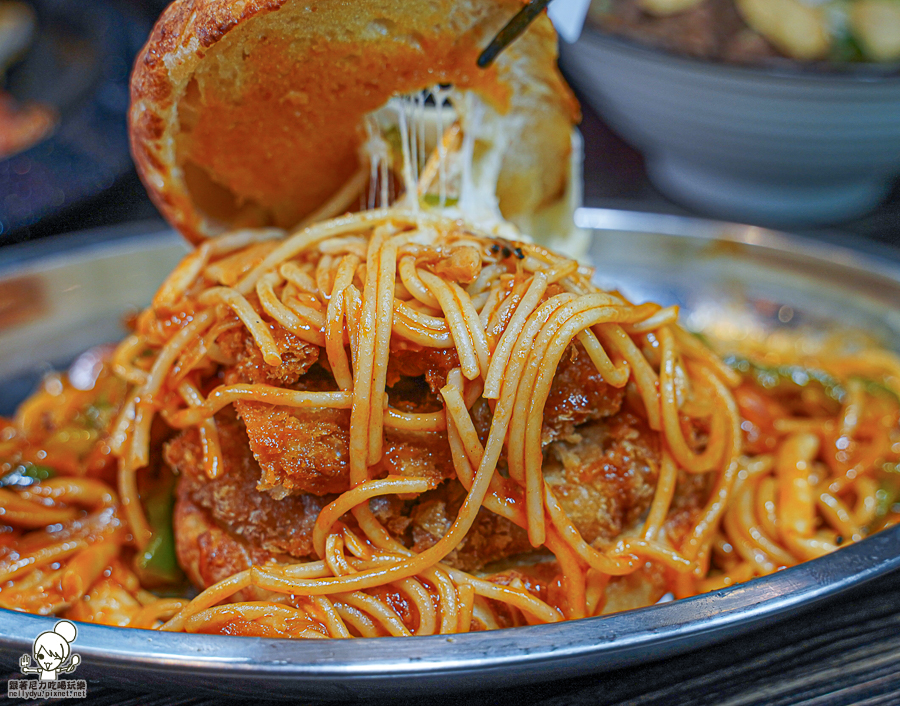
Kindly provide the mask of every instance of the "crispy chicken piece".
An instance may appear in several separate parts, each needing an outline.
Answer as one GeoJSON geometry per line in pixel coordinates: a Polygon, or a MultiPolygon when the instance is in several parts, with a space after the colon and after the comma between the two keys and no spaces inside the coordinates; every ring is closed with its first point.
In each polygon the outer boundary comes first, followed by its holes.
{"type": "Polygon", "coordinates": [[[304,341],[275,322],[266,322],[274,337],[282,362],[278,367],[266,364],[257,345],[246,329],[242,326],[229,330],[218,337],[217,342],[223,355],[233,360],[235,365],[225,371],[225,379],[228,384],[244,383],[265,384],[282,387],[294,387],[300,379],[318,361],[321,349],[317,346],[304,341]]]}
{"type": "MultiPolygon", "coordinates": [[[[242,425],[233,412],[223,411],[217,417],[225,470],[213,481],[204,476],[202,449],[196,429],[187,430],[166,445],[165,461],[181,475],[177,493],[175,523],[179,561],[194,583],[205,587],[238,571],[273,559],[304,558],[313,555],[312,529],[320,511],[334,496],[296,495],[277,500],[257,489],[259,470],[242,425]]],[[[446,532],[464,499],[465,492],[455,479],[411,502],[391,498],[375,504],[375,511],[390,530],[420,550],[430,546],[446,532]]],[[[465,542],[447,560],[452,564],[471,570],[491,561],[530,549],[525,532],[483,509],[465,542]]],[[[405,435],[386,446],[386,464],[396,464],[390,471],[397,474],[449,473],[453,466],[446,441],[429,443],[405,435]]]]}
{"type": "Polygon", "coordinates": [[[393,430],[389,429],[385,433],[385,440],[383,450],[382,465],[389,474],[403,476],[427,478],[437,482],[456,477],[449,445],[446,434],[442,432],[417,432],[393,430]]]}
{"type": "MultiPolygon", "coordinates": [[[[192,502],[183,483],[179,490],[173,523],[176,528],[176,550],[179,563],[194,586],[205,588],[249,568],[253,565],[264,565],[277,556],[239,537],[233,536],[216,524],[210,513],[192,502]]],[[[250,588],[240,593],[236,600],[261,600],[266,597],[257,589],[250,588]]]]}
{"type": "Polygon", "coordinates": [[[662,528],[663,533],[671,544],[676,547],[681,546],[688,533],[696,523],[705,505],[710,492],[710,488],[714,480],[710,474],[689,474],[679,470],[679,475],[667,518],[662,528]]]}
{"type": "MultiPolygon", "coordinates": [[[[456,518],[467,493],[457,480],[453,479],[413,500],[405,501],[393,496],[384,496],[373,500],[370,505],[376,516],[388,530],[416,552],[422,552],[436,544],[446,533],[456,518]]],[[[472,527],[464,539],[443,561],[447,564],[466,571],[475,571],[492,562],[533,550],[525,530],[485,509],[481,508],[472,527]]]]}
{"type": "Polygon", "coordinates": [[[643,607],[655,604],[668,591],[669,582],[666,575],[666,569],[658,564],[647,564],[630,574],[614,577],[608,583],[602,604],[598,607],[597,614],[604,615],[643,607]]]}
{"type": "Polygon", "coordinates": [[[541,442],[545,445],[556,440],[571,438],[579,425],[614,415],[620,410],[624,397],[624,388],[615,388],[605,383],[581,343],[574,343],[564,352],[551,387],[544,409],[544,419],[541,442]]]}
{"type": "MultiPolygon", "coordinates": [[[[581,343],[573,343],[563,354],[544,409],[543,444],[570,436],[577,425],[616,414],[622,405],[625,390],[615,388],[605,383],[581,343]]],[[[446,383],[447,376],[452,369],[460,365],[455,349],[437,349],[405,350],[392,351],[388,367],[387,385],[399,390],[398,401],[391,400],[397,406],[414,402],[423,407],[430,402],[423,399],[408,400],[401,397],[414,398],[408,378],[424,377],[431,392],[436,395],[446,383]]],[[[434,401],[440,409],[440,401],[435,397],[434,401]]]]}
{"type": "Polygon", "coordinates": [[[652,501],[659,469],[659,449],[645,424],[632,413],[623,412],[607,420],[578,427],[578,440],[554,442],[543,466],[544,476],[562,506],[586,541],[601,546],[611,541],[640,518],[652,501]]]}
{"type": "MultiPolygon", "coordinates": [[[[471,529],[464,539],[444,560],[448,564],[466,571],[475,571],[490,563],[532,550],[526,531],[509,521],[481,508],[471,529]]],[[[414,550],[420,552],[432,546],[447,532],[457,516],[466,494],[461,484],[454,480],[423,496],[421,501],[411,510],[411,536],[414,550]]]]}
{"type": "MultiPolygon", "coordinates": [[[[247,430],[250,446],[261,469],[260,488],[278,499],[294,494],[310,493],[318,495],[343,492],[349,488],[349,411],[329,409],[301,410],[244,401],[234,404],[247,430]]],[[[266,365],[253,339],[242,327],[228,331],[218,338],[221,353],[235,362],[223,374],[226,384],[246,382],[301,389],[335,390],[334,378],[317,362],[321,356],[320,348],[301,340],[277,324],[269,323],[283,361],[279,366],[266,365]]],[[[545,407],[544,444],[571,437],[577,425],[617,413],[623,400],[624,391],[605,384],[581,344],[572,344],[563,356],[545,407]]],[[[459,365],[456,349],[401,349],[391,351],[387,379],[391,404],[404,411],[429,412],[442,408],[439,392],[451,370],[459,365]]],[[[402,434],[387,429],[382,463],[390,474],[417,475],[438,480],[453,477],[454,473],[445,434],[402,434]]],[[[481,409],[477,420],[480,431],[489,428],[491,416],[481,409]]]]}
{"type": "MultiPolygon", "coordinates": [[[[318,495],[342,492],[348,488],[348,442],[349,414],[347,410],[322,409],[297,411],[287,407],[273,407],[263,403],[237,402],[235,407],[246,428],[252,451],[262,470],[259,489],[270,491],[273,497],[280,498],[293,493],[312,493],[318,495]]],[[[227,384],[252,383],[300,389],[333,389],[333,380],[322,369],[310,370],[319,360],[321,349],[302,340],[276,323],[269,323],[283,362],[276,367],[266,364],[255,342],[243,327],[228,331],[218,338],[221,353],[235,362],[225,372],[224,377],[227,384]]]]}
{"type": "MultiPolygon", "coordinates": [[[[258,489],[267,491],[276,499],[299,493],[326,494],[349,490],[349,411],[329,409],[301,410],[243,401],[234,405],[245,426],[251,449],[262,471],[258,489]]],[[[304,389],[335,389],[334,381],[317,363],[321,349],[299,339],[276,324],[269,323],[283,360],[280,366],[269,366],[264,362],[256,344],[244,329],[230,331],[219,338],[219,345],[223,354],[236,362],[225,372],[225,381],[230,384],[246,382],[304,389]]],[[[441,406],[436,393],[446,382],[447,373],[459,364],[455,350],[396,351],[392,356],[388,383],[398,388],[391,401],[405,411],[433,411],[441,406]]],[[[383,463],[389,473],[443,479],[454,474],[445,434],[397,432],[387,429],[383,463]]]]}
{"type": "Polygon", "coordinates": [[[190,428],[166,445],[165,461],[181,475],[178,491],[178,504],[187,500],[208,512],[213,520],[231,535],[240,537],[273,554],[285,553],[298,557],[309,556],[313,551],[311,535],[315,520],[321,510],[334,497],[305,494],[277,500],[256,490],[261,470],[249,448],[245,429],[232,411],[224,410],[216,416],[224,465],[222,472],[217,479],[208,479],[203,472],[203,454],[198,432],[190,428]]]}
{"type": "MultiPolygon", "coordinates": [[[[305,494],[275,499],[257,489],[258,467],[240,422],[232,412],[221,412],[217,417],[225,463],[224,474],[212,481],[203,476],[201,447],[197,433],[190,429],[171,442],[166,449],[166,460],[181,473],[175,517],[179,559],[194,582],[203,587],[256,563],[312,556],[311,532],[317,515],[331,498],[305,494]]],[[[545,476],[585,539],[602,545],[638,521],[651,501],[658,463],[658,452],[642,421],[627,412],[581,427],[579,442],[554,442],[544,466],[545,476]]],[[[434,490],[410,501],[391,496],[372,500],[371,508],[384,525],[405,544],[420,552],[433,545],[445,534],[459,512],[466,490],[452,477],[434,490]]],[[[451,565],[469,571],[532,550],[526,531],[482,508],[467,537],[445,560],[451,565]]],[[[453,463],[445,440],[433,439],[431,444],[407,437],[391,441],[386,445],[385,462],[388,472],[419,476],[429,472],[448,477],[453,463]]],[[[685,523],[697,511],[700,486],[680,501],[685,523]]]]}
{"type": "Polygon", "coordinates": [[[253,402],[237,402],[235,406],[246,428],[251,450],[261,469],[258,489],[268,491],[276,500],[295,493],[311,493],[317,495],[343,492],[349,488],[349,410],[325,409],[298,410],[253,402]]]}
{"type": "MultiPolygon", "coordinates": [[[[261,477],[257,489],[269,492],[276,499],[300,493],[322,494],[343,492],[349,489],[349,410],[320,409],[296,410],[248,402],[239,402],[235,405],[246,427],[251,450],[261,469],[261,477]]],[[[455,474],[445,433],[396,431],[387,429],[381,464],[388,474],[429,478],[439,482],[455,474]]]]}
{"type": "Polygon", "coordinates": [[[460,365],[456,348],[442,349],[421,348],[417,350],[407,347],[403,348],[392,350],[389,360],[386,380],[389,388],[400,388],[396,391],[409,399],[400,402],[416,402],[421,405],[427,404],[424,399],[416,400],[408,385],[408,379],[424,378],[432,395],[437,395],[440,389],[445,385],[450,371],[460,365]]]}
{"type": "MultiPolygon", "coordinates": [[[[659,465],[659,451],[644,423],[634,415],[623,412],[609,419],[579,427],[578,441],[553,443],[543,468],[545,477],[586,541],[605,544],[638,521],[652,501],[659,465]]],[[[406,536],[413,549],[419,553],[434,545],[447,531],[457,516],[466,492],[458,482],[453,480],[411,502],[404,503],[394,498],[383,498],[374,504],[376,515],[397,535],[406,536]]],[[[463,541],[446,559],[447,563],[468,571],[476,570],[489,563],[532,550],[525,530],[486,510],[481,510],[472,529],[463,541]]]]}
{"type": "MultiPolygon", "coordinates": [[[[244,539],[272,554],[289,554],[299,558],[313,553],[311,535],[315,520],[322,508],[333,499],[333,495],[320,496],[308,493],[293,495],[278,499],[260,491],[260,467],[252,451],[244,425],[233,412],[225,409],[216,416],[224,465],[221,475],[215,479],[206,478],[203,468],[203,452],[198,433],[193,429],[187,430],[168,443],[165,450],[165,461],[181,475],[178,491],[178,505],[192,504],[199,511],[207,512],[213,520],[230,534],[244,539]]],[[[438,482],[453,475],[452,461],[445,435],[432,433],[396,432],[389,430],[384,455],[385,470],[392,474],[422,477],[431,474],[438,482]]]]}
{"type": "MultiPolygon", "coordinates": [[[[203,586],[250,565],[286,555],[302,559],[313,554],[311,534],[317,515],[334,494],[349,489],[349,410],[326,409],[301,410],[242,400],[216,416],[225,467],[219,478],[211,480],[204,476],[202,447],[196,430],[187,430],[166,446],[166,461],[181,474],[176,517],[179,557],[194,581],[203,586]]],[[[619,413],[624,392],[605,384],[582,347],[574,343],[563,356],[544,411],[543,441],[550,449],[544,471],[587,541],[607,541],[638,519],[651,500],[659,452],[647,439],[648,431],[634,415],[619,413]]],[[[442,538],[458,514],[466,493],[456,477],[446,433],[386,430],[382,459],[376,473],[431,478],[439,487],[412,500],[389,497],[373,500],[372,507],[385,526],[408,546],[422,552],[442,538]]],[[[222,354],[233,362],[223,373],[226,384],[248,382],[300,389],[335,389],[334,380],[320,362],[321,351],[273,323],[269,325],[283,358],[279,367],[265,364],[254,341],[240,327],[226,332],[217,340],[222,354]]],[[[441,407],[439,392],[458,360],[455,350],[392,350],[388,374],[390,404],[406,411],[432,411],[441,407]]],[[[524,530],[483,509],[467,537],[445,560],[467,571],[532,549],[524,530]]],[[[483,442],[492,423],[490,405],[480,401],[471,412],[483,442]]]]}

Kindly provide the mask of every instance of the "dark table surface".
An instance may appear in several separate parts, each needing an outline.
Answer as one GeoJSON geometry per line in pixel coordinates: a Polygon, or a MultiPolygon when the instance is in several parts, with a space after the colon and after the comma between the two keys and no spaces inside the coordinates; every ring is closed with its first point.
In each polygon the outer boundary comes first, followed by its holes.
{"type": "MultiPolygon", "coordinates": [[[[556,681],[501,691],[490,690],[451,696],[427,696],[429,704],[606,704],[683,705],[803,704],[813,706],[900,704],[900,575],[895,573],[859,586],[808,611],[715,646],[632,668],[572,679],[561,673],[556,681]]],[[[648,183],[640,155],[619,139],[586,107],[582,129],[585,140],[585,204],[590,206],[702,216],[667,200],[648,183]]],[[[48,237],[63,237],[66,232],[160,218],[142,190],[138,177],[132,171],[102,194],[59,215],[7,235],[7,242],[48,237]]],[[[861,219],[803,233],[863,246],[871,244],[900,248],[900,184],[878,209],[861,219]]],[[[88,703],[125,705],[228,704],[227,698],[197,693],[148,691],[138,682],[128,689],[108,686],[102,679],[88,683],[88,703]]],[[[0,680],[0,700],[5,699],[5,678],[0,680]]],[[[8,678],[20,678],[7,663],[8,678]]]]}

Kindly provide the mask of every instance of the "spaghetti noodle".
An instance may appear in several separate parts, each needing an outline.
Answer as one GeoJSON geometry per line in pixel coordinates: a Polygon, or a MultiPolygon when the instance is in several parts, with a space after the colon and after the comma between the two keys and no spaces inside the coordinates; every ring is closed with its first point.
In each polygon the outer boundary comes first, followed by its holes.
{"type": "Polygon", "coordinates": [[[7,462],[0,499],[0,606],[131,627],[304,638],[441,634],[575,619],[653,602],[667,592],[683,597],[773,572],[826,553],[895,522],[900,483],[893,482],[900,455],[899,361],[884,351],[781,348],[752,350],[724,359],[677,323],[677,309],[632,302],[593,286],[588,269],[536,246],[481,237],[462,221],[395,207],[344,216],[289,233],[235,233],[211,240],[184,260],[86,391],[54,377],[7,424],[0,450],[7,462]],[[205,488],[221,494],[236,474],[238,446],[254,466],[257,507],[306,507],[293,527],[259,526],[240,505],[228,522],[200,500],[205,488]],[[329,464],[290,464],[286,439],[315,423],[343,438],[329,464]],[[174,580],[172,499],[175,498],[174,546],[200,593],[191,599],[153,594],[174,580]],[[258,539],[263,529],[272,536],[304,535],[307,547],[258,539]],[[445,512],[443,525],[421,519],[439,505],[445,512]],[[502,534],[508,547],[482,549],[502,534]]]}

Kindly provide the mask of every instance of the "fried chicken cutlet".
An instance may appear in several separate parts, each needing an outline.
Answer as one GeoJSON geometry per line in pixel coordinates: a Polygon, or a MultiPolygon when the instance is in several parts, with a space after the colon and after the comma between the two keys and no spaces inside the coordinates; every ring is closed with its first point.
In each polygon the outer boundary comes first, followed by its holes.
{"type": "MultiPolygon", "coordinates": [[[[166,461],[180,475],[175,519],[179,559],[194,583],[203,588],[255,563],[313,557],[312,530],[320,509],[349,487],[348,410],[301,410],[241,401],[216,415],[224,462],[223,472],[214,480],[204,476],[202,447],[197,429],[187,429],[167,445],[166,461]]],[[[581,345],[574,342],[565,353],[556,374],[544,412],[545,476],[587,542],[607,543],[643,515],[652,498],[658,470],[659,450],[643,419],[623,409],[624,391],[605,384],[581,345]]],[[[451,526],[466,495],[456,476],[445,432],[414,432],[386,429],[381,474],[432,478],[439,486],[410,501],[391,496],[371,500],[370,507],[391,533],[416,552],[435,544],[451,526]]],[[[269,323],[283,355],[281,366],[268,366],[244,329],[236,329],[219,338],[222,353],[233,362],[222,375],[227,382],[261,382],[299,389],[335,389],[317,349],[269,323]]],[[[388,376],[392,405],[405,410],[430,411],[442,407],[438,393],[450,370],[458,365],[455,350],[392,351],[388,376]]],[[[483,508],[465,540],[445,559],[448,564],[470,571],[533,549],[523,529],[483,508]]],[[[482,440],[486,438],[492,418],[489,404],[479,399],[472,414],[482,440]]]]}

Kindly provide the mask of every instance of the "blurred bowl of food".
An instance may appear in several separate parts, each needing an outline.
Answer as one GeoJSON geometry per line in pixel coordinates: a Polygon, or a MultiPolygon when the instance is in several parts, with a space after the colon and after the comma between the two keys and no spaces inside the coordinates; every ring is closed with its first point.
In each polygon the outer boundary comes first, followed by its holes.
{"type": "Polygon", "coordinates": [[[594,0],[586,29],[577,43],[562,46],[561,63],[571,82],[614,130],[644,154],[650,181],[669,198],[705,213],[736,220],[795,227],[831,223],[859,216],[879,205],[900,172],[900,3],[893,0],[857,0],[809,4],[796,0],[594,0]]]}

